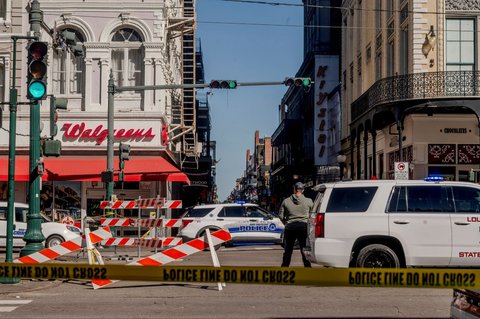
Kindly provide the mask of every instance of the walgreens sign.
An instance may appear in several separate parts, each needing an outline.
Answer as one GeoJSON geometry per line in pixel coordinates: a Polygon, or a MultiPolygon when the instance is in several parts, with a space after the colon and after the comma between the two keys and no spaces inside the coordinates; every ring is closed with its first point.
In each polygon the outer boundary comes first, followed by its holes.
{"type": "MultiPolygon", "coordinates": [[[[89,141],[95,141],[97,145],[99,145],[108,138],[108,128],[101,125],[99,125],[94,128],[88,128],[84,122],[80,123],[64,123],[62,127],[63,137],[68,140],[89,141]]],[[[137,129],[133,128],[129,129],[114,129],[114,139],[129,140],[135,139],[136,141],[145,140],[151,140],[156,136],[153,132],[153,127],[137,129]]]]}

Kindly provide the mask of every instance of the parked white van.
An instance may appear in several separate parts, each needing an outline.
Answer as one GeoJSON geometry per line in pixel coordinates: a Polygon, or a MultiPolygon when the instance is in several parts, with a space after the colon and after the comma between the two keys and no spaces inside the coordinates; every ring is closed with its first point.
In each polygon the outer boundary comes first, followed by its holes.
{"type": "MultiPolygon", "coordinates": [[[[74,226],[54,222],[50,222],[43,218],[42,223],[42,232],[45,238],[45,247],[51,247],[62,243],[63,242],[73,239],[81,235],[81,230],[74,226]]],[[[20,203],[15,203],[14,212],[15,218],[13,234],[13,248],[20,248],[24,247],[26,243],[23,239],[27,229],[27,223],[28,205],[20,203]]],[[[7,227],[7,217],[8,215],[7,202],[0,201],[0,249],[4,249],[6,247],[7,227]]]]}

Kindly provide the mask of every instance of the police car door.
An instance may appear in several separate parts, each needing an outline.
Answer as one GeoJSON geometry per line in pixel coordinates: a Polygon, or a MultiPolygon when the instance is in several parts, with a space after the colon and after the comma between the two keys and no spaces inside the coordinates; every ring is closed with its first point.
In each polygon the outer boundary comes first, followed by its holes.
{"type": "Polygon", "coordinates": [[[465,186],[452,186],[454,207],[450,215],[452,231],[452,253],[451,266],[480,266],[480,188],[465,186]]]}
{"type": "MultiPolygon", "coordinates": [[[[18,216],[23,209],[16,207],[15,208],[14,212],[15,216],[14,220],[13,239],[13,247],[22,247],[26,244],[24,243],[23,238],[26,232],[26,223],[18,216]]],[[[6,247],[7,227],[7,222],[8,210],[7,206],[0,206],[0,247],[6,247]]],[[[25,208],[25,212],[24,216],[26,221],[26,215],[28,211],[28,208],[25,208]]]]}
{"type": "Polygon", "coordinates": [[[244,235],[247,224],[245,217],[245,209],[243,205],[237,205],[235,206],[227,206],[223,207],[221,211],[219,212],[217,217],[217,221],[221,222],[222,227],[227,229],[231,234],[233,240],[235,241],[241,239],[244,235]]]}
{"type": "Polygon", "coordinates": [[[256,206],[246,206],[245,212],[248,225],[245,234],[248,235],[248,239],[253,241],[266,242],[275,242],[279,240],[284,227],[280,220],[278,218],[274,218],[271,214],[256,206]]]}

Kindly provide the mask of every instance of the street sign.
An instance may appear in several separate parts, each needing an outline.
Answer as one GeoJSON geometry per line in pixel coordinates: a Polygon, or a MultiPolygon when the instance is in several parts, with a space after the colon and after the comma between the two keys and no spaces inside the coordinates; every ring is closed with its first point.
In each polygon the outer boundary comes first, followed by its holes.
{"type": "Polygon", "coordinates": [[[394,163],[395,169],[395,180],[408,180],[409,178],[409,163],[407,162],[396,162],[394,163]]]}

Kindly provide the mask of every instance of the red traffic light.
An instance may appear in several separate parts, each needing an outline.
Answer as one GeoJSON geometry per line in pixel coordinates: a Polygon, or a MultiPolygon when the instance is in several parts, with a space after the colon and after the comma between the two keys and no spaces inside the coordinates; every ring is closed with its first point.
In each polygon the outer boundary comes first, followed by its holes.
{"type": "Polygon", "coordinates": [[[36,41],[31,43],[28,50],[33,60],[38,60],[43,58],[48,52],[48,46],[47,42],[36,41]]]}
{"type": "Polygon", "coordinates": [[[210,83],[209,87],[212,88],[219,88],[220,86],[220,81],[216,80],[212,80],[210,83]]]}

